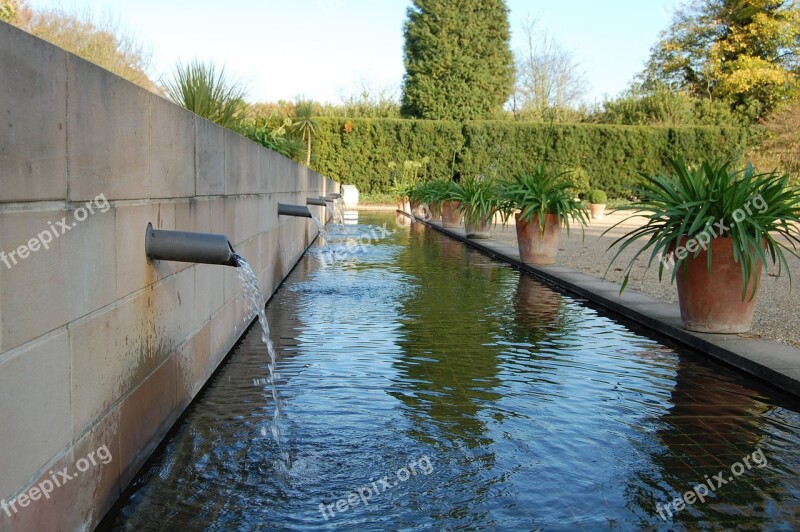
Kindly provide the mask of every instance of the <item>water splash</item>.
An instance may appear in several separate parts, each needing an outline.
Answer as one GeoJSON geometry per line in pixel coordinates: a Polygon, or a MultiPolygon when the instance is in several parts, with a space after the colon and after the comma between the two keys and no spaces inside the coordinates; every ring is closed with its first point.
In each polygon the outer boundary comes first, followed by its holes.
{"type": "MultiPolygon", "coordinates": [[[[289,453],[284,449],[283,440],[283,435],[279,425],[281,414],[281,405],[276,383],[277,375],[276,367],[277,361],[277,355],[270,337],[270,331],[265,311],[266,299],[260,288],[257,276],[247,261],[238,254],[234,254],[234,258],[238,266],[236,269],[237,275],[243,286],[243,294],[250,305],[250,311],[244,320],[249,322],[256,314],[262,330],[261,338],[267,348],[269,356],[267,381],[271,389],[274,406],[273,415],[269,429],[278,447],[281,458],[286,465],[290,466],[289,453]]],[[[266,428],[262,428],[262,435],[266,436],[266,428]]]]}

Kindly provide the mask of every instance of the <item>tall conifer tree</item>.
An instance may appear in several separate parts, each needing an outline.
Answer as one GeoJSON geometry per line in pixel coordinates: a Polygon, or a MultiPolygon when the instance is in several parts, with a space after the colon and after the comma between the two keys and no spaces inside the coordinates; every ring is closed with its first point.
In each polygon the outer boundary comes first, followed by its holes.
{"type": "Polygon", "coordinates": [[[504,0],[413,0],[413,5],[409,8],[404,30],[405,42],[405,74],[401,110],[404,116],[429,119],[448,119],[461,120],[494,118],[500,113],[512,90],[514,81],[514,58],[510,48],[510,33],[507,7],[504,0]]]}

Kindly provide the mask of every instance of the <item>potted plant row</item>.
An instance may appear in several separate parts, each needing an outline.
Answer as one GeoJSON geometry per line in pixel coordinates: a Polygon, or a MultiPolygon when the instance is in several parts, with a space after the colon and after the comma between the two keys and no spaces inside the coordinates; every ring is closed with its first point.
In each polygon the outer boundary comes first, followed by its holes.
{"type": "Polygon", "coordinates": [[[629,231],[611,245],[620,247],[612,259],[612,264],[624,250],[639,240],[645,244],[636,251],[627,267],[621,291],[627,286],[631,270],[639,257],[648,257],[648,269],[657,259],[659,280],[663,277],[664,269],[671,270],[671,282],[677,283],[680,310],[684,327],[688,330],[711,333],[743,333],[750,330],[763,265],[769,261],[790,273],[785,253],[798,257],[797,247],[800,241],[800,188],[791,185],[788,176],[776,172],[757,173],[751,165],[737,171],[727,163],[704,162],[696,168],[690,168],[681,158],[672,162],[672,173],[650,176],[637,190],[641,202],[621,209],[634,210],[633,217],[644,216],[647,223],[629,231]]]}
{"type": "MultiPolygon", "coordinates": [[[[449,215],[452,209],[450,204],[455,203],[453,200],[454,196],[455,184],[452,180],[439,179],[421,183],[417,185],[411,194],[412,202],[419,206],[424,211],[421,215],[428,219],[438,219],[441,215],[445,219],[449,219],[449,215]],[[445,206],[447,203],[447,208],[445,213],[445,206]]],[[[457,216],[454,223],[456,227],[460,224],[457,216]]]]}
{"type": "Polygon", "coordinates": [[[500,212],[505,223],[515,213],[517,237],[521,260],[527,264],[554,264],[556,257],[561,228],[570,229],[570,223],[578,223],[584,227],[588,219],[586,210],[572,192],[574,185],[566,179],[567,172],[558,173],[553,172],[543,164],[535,165],[533,172],[517,174],[512,181],[500,181],[484,178],[465,178],[457,182],[449,180],[433,181],[419,185],[412,195],[415,200],[427,204],[432,212],[440,209],[443,227],[448,228],[458,228],[463,217],[467,238],[488,238],[495,215],[500,212]]]}

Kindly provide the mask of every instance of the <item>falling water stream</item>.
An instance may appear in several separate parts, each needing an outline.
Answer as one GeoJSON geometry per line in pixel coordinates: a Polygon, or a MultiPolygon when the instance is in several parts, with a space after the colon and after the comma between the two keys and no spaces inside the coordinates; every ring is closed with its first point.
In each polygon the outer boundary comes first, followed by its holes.
{"type": "Polygon", "coordinates": [[[341,228],[344,224],[345,204],[343,198],[337,198],[334,202],[334,223],[338,224],[341,228]]]}
{"type": "MultiPolygon", "coordinates": [[[[276,382],[277,375],[276,368],[277,357],[270,335],[269,325],[265,313],[266,301],[255,273],[247,261],[237,253],[233,255],[239,267],[235,269],[243,287],[243,295],[250,304],[250,311],[245,319],[248,323],[257,314],[262,332],[261,338],[267,348],[270,360],[268,366],[268,383],[270,387],[274,404],[274,410],[270,426],[271,433],[278,447],[285,466],[290,466],[289,453],[284,449],[282,432],[279,425],[281,408],[276,382]]],[[[266,436],[266,429],[262,429],[262,435],[266,436]]]]}
{"type": "MultiPolygon", "coordinates": [[[[266,299],[260,287],[257,276],[247,261],[237,253],[233,255],[238,266],[237,275],[243,287],[243,296],[250,304],[250,311],[244,321],[249,322],[257,315],[262,332],[261,339],[266,346],[269,355],[268,374],[267,380],[270,387],[274,405],[274,409],[270,427],[270,431],[277,445],[285,467],[291,467],[290,456],[283,443],[284,439],[280,426],[281,404],[276,382],[278,375],[276,369],[277,358],[273,343],[270,337],[270,329],[265,313],[266,299]]],[[[318,230],[320,238],[326,238],[327,232],[318,218],[312,214],[311,219],[318,230]]],[[[266,427],[262,431],[262,435],[266,437],[266,427]]],[[[256,379],[257,384],[262,380],[256,379]]]]}
{"type": "Polygon", "coordinates": [[[327,232],[324,226],[320,220],[312,213],[311,215],[311,219],[315,226],[318,230],[319,231],[319,235],[321,238],[326,239],[327,237],[327,232]]]}

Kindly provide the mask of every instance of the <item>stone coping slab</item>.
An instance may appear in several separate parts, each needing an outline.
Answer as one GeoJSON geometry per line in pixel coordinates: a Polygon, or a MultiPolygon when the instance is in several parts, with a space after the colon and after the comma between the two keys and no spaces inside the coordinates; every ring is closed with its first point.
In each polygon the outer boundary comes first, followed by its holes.
{"type": "Polygon", "coordinates": [[[800,396],[800,350],[773,340],[758,338],[748,338],[737,335],[697,333],[683,329],[678,305],[659,301],[629,287],[619,295],[620,285],[583,273],[562,265],[534,266],[522,263],[517,249],[488,239],[467,239],[463,229],[443,228],[440,222],[425,220],[415,217],[421,222],[484,253],[575,294],[630,320],[639,323],[661,335],[713,357],[769,383],[795,396],[800,396]]]}

